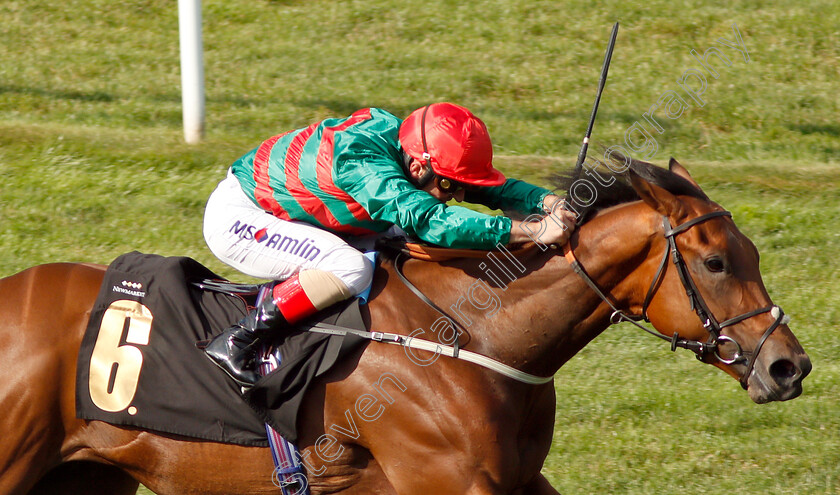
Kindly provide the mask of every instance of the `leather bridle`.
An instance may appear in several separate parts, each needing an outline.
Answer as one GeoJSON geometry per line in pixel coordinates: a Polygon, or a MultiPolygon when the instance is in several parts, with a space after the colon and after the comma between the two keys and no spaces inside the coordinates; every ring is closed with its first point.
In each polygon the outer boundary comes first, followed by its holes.
{"type": "Polygon", "coordinates": [[[710,353],[720,362],[728,365],[743,362],[747,363],[746,370],[739,380],[744,390],[748,386],[747,382],[754,369],[759,354],[765,342],[780,324],[786,324],[789,320],[779,306],[771,305],[748,312],[721,322],[716,319],[700,293],[676,244],[676,236],[698,224],[714,218],[723,216],[732,217],[729,211],[715,211],[694,218],[672,228],[668,216],[663,216],[664,236],[668,243],[657,271],[646,295],[641,315],[630,315],[619,309],[585,271],[575,256],[569,242],[563,246],[565,257],[572,267],[596,293],[613,311],[609,321],[613,324],[627,321],[653,335],[670,342],[672,352],[678,347],[688,349],[695,353],[699,360],[704,361],[710,353]],[[677,331],[670,337],[639,324],[639,320],[650,322],[647,311],[664,275],[669,257],[673,259],[680,279],[688,297],[691,309],[696,313],[709,335],[708,340],[704,342],[681,338],[677,331]],[[776,319],[765,331],[752,353],[745,353],[737,341],[721,333],[722,329],[739,323],[749,318],[768,312],[776,319]],[[733,345],[737,348],[731,358],[725,358],[720,355],[720,347],[725,344],[733,345]]]}

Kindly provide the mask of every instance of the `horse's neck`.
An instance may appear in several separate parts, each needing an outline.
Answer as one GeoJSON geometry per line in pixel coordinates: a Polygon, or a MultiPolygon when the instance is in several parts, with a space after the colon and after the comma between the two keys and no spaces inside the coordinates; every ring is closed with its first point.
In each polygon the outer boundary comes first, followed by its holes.
{"type": "MultiPolygon", "coordinates": [[[[450,267],[430,263],[413,265],[408,271],[409,277],[440,306],[462,325],[468,334],[461,339],[467,349],[487,355],[524,371],[545,376],[553,374],[568,360],[608,326],[611,311],[571,268],[567,261],[555,251],[535,251],[511,260],[503,252],[495,253],[496,259],[464,260],[450,267]]],[[[621,305],[639,293],[631,274],[645,258],[650,244],[651,214],[643,212],[643,207],[631,204],[600,215],[583,226],[576,235],[575,253],[590,275],[621,305]]],[[[431,331],[429,322],[439,316],[429,308],[401,298],[402,315],[391,310],[392,316],[412,327],[425,329],[424,334],[416,337],[434,340],[437,332],[431,331]],[[413,308],[409,316],[404,308],[413,308]]],[[[401,290],[394,296],[414,298],[401,290]]]]}
{"type": "MultiPolygon", "coordinates": [[[[533,294],[522,302],[515,311],[523,315],[534,314],[527,320],[530,325],[527,331],[531,341],[521,348],[534,371],[551,375],[609,326],[612,311],[572,268],[564,257],[557,255],[539,273],[544,277],[531,287],[533,294]]],[[[652,239],[652,216],[648,207],[638,203],[617,207],[596,217],[582,226],[572,239],[575,255],[587,273],[606,294],[621,308],[633,306],[638,298],[640,285],[646,283],[639,280],[638,269],[649,253],[652,239]]]]}
{"type": "Polygon", "coordinates": [[[660,223],[661,217],[652,212],[650,208],[640,202],[635,202],[618,206],[603,212],[586,224],[579,230],[574,247],[575,255],[587,272],[604,292],[609,292],[612,300],[622,308],[626,309],[641,302],[638,296],[639,283],[646,284],[633,276],[641,264],[649,258],[650,250],[663,237],[657,234],[656,225],[660,223]]]}

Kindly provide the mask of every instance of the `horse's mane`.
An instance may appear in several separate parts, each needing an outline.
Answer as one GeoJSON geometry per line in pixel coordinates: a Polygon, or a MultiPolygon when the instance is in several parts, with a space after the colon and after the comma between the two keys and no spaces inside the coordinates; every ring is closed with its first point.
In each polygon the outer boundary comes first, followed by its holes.
{"type": "Polygon", "coordinates": [[[627,169],[631,170],[649,182],[665,189],[673,194],[689,196],[708,201],[709,199],[705,193],[689,181],[669,170],[650,163],[613,153],[612,157],[613,167],[611,168],[601,162],[592,170],[592,174],[597,173],[601,178],[585,176],[577,177],[572,170],[553,174],[548,178],[557,191],[567,191],[567,197],[571,197],[569,188],[579,179],[585,179],[594,188],[595,198],[590,197],[592,190],[588,187],[575,187],[575,197],[580,200],[573,203],[579,214],[579,224],[584,223],[599,211],[616,205],[636,201],[641,199],[632,186],[627,169]],[[617,174],[613,169],[626,169],[617,174]],[[580,203],[586,203],[583,207],[580,203]]]}

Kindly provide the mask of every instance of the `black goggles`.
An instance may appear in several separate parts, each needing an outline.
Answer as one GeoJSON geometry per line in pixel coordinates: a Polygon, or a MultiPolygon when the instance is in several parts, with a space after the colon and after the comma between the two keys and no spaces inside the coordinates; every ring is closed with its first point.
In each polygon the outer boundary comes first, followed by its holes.
{"type": "Polygon", "coordinates": [[[468,189],[470,186],[448,178],[437,176],[437,180],[436,183],[439,190],[447,194],[454,194],[463,189],[468,189]]]}

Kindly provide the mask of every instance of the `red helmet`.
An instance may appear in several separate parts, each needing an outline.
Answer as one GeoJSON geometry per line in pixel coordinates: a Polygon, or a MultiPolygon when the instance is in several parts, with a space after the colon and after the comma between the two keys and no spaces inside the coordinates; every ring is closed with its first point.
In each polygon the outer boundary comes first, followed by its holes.
{"type": "Polygon", "coordinates": [[[404,151],[413,158],[425,161],[435,174],[466,184],[480,186],[498,186],[506,181],[504,175],[492,166],[492,144],[485,124],[467,109],[451,103],[435,103],[416,110],[405,119],[399,130],[399,139],[404,151]]]}

